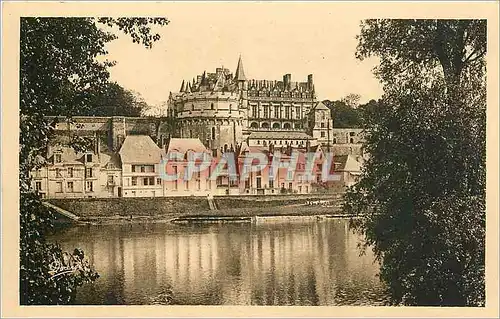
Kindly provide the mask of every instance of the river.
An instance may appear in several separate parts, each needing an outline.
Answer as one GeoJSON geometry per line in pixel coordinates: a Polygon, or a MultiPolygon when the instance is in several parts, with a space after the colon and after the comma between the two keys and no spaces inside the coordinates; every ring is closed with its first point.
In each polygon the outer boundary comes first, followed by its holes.
{"type": "Polygon", "coordinates": [[[77,304],[164,304],[168,302],[179,305],[345,305],[380,305],[385,301],[383,286],[377,277],[378,267],[370,250],[362,256],[357,247],[360,238],[348,229],[348,220],[332,219],[299,223],[229,224],[187,226],[162,223],[90,226],[75,226],[59,230],[52,238],[70,251],[77,247],[83,249],[87,258],[101,276],[95,283],[85,285],[78,290],[77,304]]]}

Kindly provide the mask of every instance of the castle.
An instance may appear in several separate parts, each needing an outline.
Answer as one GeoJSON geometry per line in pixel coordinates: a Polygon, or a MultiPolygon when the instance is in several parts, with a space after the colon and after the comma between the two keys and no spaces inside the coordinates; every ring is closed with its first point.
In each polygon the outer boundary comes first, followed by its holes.
{"type": "MultiPolygon", "coordinates": [[[[165,117],[158,118],[113,116],[107,117],[93,117],[51,118],[55,132],[44,157],[38,160],[41,165],[31,173],[33,188],[46,198],[195,196],[220,195],[261,195],[285,193],[307,194],[321,186],[320,176],[311,181],[304,178],[305,154],[312,152],[320,157],[314,163],[315,175],[323,171],[322,167],[331,167],[333,173],[339,177],[337,184],[350,185],[358,179],[363,155],[361,146],[363,138],[361,129],[334,128],[330,110],[323,103],[316,100],[316,94],[312,75],[308,75],[306,82],[292,82],[290,74],[284,74],[282,81],[247,79],[240,56],[235,74],[224,68],[217,68],[215,73],[204,72],[191,81],[183,81],[179,93],[170,93],[165,117]],[[225,152],[235,154],[237,165],[244,165],[244,155],[250,153],[260,153],[271,160],[275,151],[281,152],[286,160],[291,161],[292,148],[300,153],[296,174],[289,178],[288,171],[271,172],[268,168],[244,178],[238,175],[237,180],[232,180],[228,171],[212,182],[206,172],[194,174],[191,179],[167,181],[161,178],[161,163],[171,152],[184,154],[185,159],[191,151],[210,154],[217,162],[225,152]],[[76,151],[67,145],[75,136],[90,138],[93,145],[86,150],[76,151]],[[332,153],[334,158],[327,158],[326,153],[332,153]]],[[[172,170],[181,173],[188,169],[185,160],[173,163],[172,170]]]]}
{"type": "Polygon", "coordinates": [[[329,109],[322,103],[317,101],[312,74],[308,75],[306,82],[293,82],[290,74],[284,74],[282,81],[246,79],[242,60],[240,56],[234,76],[227,68],[217,68],[215,73],[204,72],[191,81],[183,81],[178,93],[169,93],[167,116],[177,120],[176,134],[182,138],[192,138],[197,137],[210,149],[215,151],[235,148],[244,141],[250,146],[287,145],[304,148],[308,145],[331,145],[334,141],[333,121],[329,109]]]}

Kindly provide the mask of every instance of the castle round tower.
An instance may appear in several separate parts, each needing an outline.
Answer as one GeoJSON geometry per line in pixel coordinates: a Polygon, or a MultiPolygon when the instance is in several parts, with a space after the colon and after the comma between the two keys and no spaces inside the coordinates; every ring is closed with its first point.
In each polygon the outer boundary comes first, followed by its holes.
{"type": "Polygon", "coordinates": [[[242,132],[244,115],[239,105],[240,102],[239,93],[235,92],[194,92],[192,93],[187,93],[178,99],[178,106],[176,114],[179,134],[181,138],[199,138],[209,149],[226,149],[235,148],[237,144],[242,141],[242,132]]]}

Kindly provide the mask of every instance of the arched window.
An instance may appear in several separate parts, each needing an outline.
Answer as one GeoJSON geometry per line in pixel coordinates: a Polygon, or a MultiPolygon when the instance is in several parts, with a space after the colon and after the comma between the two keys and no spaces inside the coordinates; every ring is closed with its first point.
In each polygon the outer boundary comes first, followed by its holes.
{"type": "Polygon", "coordinates": [[[264,128],[269,128],[269,123],[263,122],[265,123],[262,123],[261,127],[264,128]]]}
{"type": "Polygon", "coordinates": [[[350,138],[350,143],[353,144],[354,142],[353,138],[350,138]]]}
{"type": "Polygon", "coordinates": [[[285,123],[283,126],[284,129],[290,129],[291,128],[291,124],[289,123],[285,123]]]}
{"type": "Polygon", "coordinates": [[[252,128],[258,128],[258,123],[254,122],[252,122],[250,126],[252,128]]]}
{"type": "Polygon", "coordinates": [[[278,123],[274,123],[272,126],[272,128],[277,129],[281,128],[280,124],[278,123]]]}
{"type": "Polygon", "coordinates": [[[216,132],[215,127],[212,127],[211,132],[212,140],[215,140],[216,132]]]}

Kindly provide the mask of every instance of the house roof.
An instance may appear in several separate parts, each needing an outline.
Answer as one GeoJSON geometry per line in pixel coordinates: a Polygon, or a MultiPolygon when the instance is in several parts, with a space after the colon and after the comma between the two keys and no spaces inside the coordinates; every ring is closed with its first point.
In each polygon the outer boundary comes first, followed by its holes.
{"type": "Polygon", "coordinates": [[[296,131],[256,131],[258,132],[253,132],[249,135],[248,139],[269,139],[273,140],[278,139],[286,139],[311,140],[314,138],[304,132],[296,131]]]}
{"type": "Polygon", "coordinates": [[[121,164],[120,155],[116,153],[100,153],[99,155],[101,167],[111,168],[111,164],[116,168],[121,168],[121,164]]]}
{"type": "Polygon", "coordinates": [[[57,145],[55,146],[50,148],[49,152],[47,155],[47,161],[51,163],[55,162],[54,161],[54,154],[61,154],[61,163],[68,164],[82,164],[83,166],[84,161],[83,157],[85,153],[80,152],[76,152],[73,148],[68,146],[57,145]]]}
{"type": "Polygon", "coordinates": [[[196,152],[208,152],[207,148],[203,144],[198,138],[171,138],[169,142],[167,152],[176,152],[180,153],[185,154],[189,151],[196,152]]]}
{"type": "Polygon", "coordinates": [[[317,103],[315,107],[316,110],[330,110],[324,103],[320,101],[320,102],[317,103]]]}
{"type": "Polygon", "coordinates": [[[128,135],[125,139],[120,149],[119,154],[121,157],[121,163],[156,164],[160,162],[161,158],[161,150],[148,135],[128,135]]]}
{"type": "Polygon", "coordinates": [[[362,163],[353,155],[341,155],[339,156],[334,156],[333,158],[333,162],[338,165],[336,166],[338,167],[331,166],[331,170],[339,171],[354,172],[361,172],[361,167],[362,163]]]}

